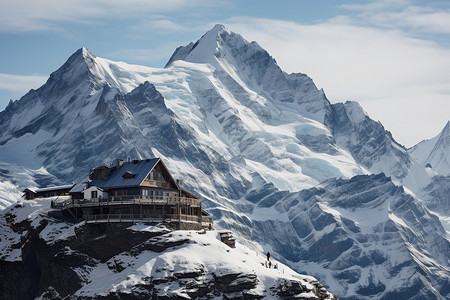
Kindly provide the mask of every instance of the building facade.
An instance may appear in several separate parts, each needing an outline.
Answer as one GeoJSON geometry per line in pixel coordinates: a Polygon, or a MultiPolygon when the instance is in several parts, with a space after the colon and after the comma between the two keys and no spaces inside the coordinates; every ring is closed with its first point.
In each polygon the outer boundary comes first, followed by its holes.
{"type": "Polygon", "coordinates": [[[89,177],[89,182],[75,185],[71,191],[71,199],[64,202],[54,203],[53,207],[62,211],[65,216],[76,220],[85,219],[88,223],[111,222],[167,222],[179,229],[212,229],[213,225],[212,218],[202,208],[202,203],[199,198],[181,187],[180,182],[174,179],[160,158],[128,161],[119,160],[109,166],[102,165],[92,170],[89,177]]]}

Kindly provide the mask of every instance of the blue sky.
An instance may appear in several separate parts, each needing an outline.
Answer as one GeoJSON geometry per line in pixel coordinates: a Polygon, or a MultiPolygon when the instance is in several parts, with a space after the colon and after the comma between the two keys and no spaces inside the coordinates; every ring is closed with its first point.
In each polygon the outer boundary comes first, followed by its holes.
{"type": "Polygon", "coordinates": [[[118,0],[12,1],[0,0],[0,110],[4,109],[10,99],[18,99],[30,89],[42,85],[50,73],[62,65],[73,52],[85,45],[95,55],[113,60],[162,68],[176,47],[196,40],[217,23],[221,23],[251,41],[255,40],[275,58],[282,69],[288,72],[302,72],[312,77],[318,87],[323,89],[332,103],[350,100],[358,101],[371,117],[382,122],[400,143],[409,147],[425,138],[431,138],[439,132],[450,118],[450,1],[416,1],[412,0],[366,1],[297,0],[287,1],[246,1],[168,0],[164,1],[148,0],[118,0]]]}

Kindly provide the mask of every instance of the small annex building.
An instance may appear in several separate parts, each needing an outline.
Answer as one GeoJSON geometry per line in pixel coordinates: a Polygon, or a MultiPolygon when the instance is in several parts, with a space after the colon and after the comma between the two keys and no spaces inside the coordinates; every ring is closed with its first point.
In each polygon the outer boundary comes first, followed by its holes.
{"type": "Polygon", "coordinates": [[[35,189],[31,188],[27,188],[23,191],[24,193],[23,197],[27,200],[31,200],[37,198],[46,198],[56,196],[65,196],[69,195],[70,190],[74,187],[75,184],[71,184],[69,185],[53,186],[42,188],[35,189]]]}

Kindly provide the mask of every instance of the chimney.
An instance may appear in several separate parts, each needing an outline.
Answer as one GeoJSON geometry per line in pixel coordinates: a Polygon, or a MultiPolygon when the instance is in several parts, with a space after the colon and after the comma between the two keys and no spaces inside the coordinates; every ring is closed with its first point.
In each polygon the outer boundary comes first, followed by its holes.
{"type": "Polygon", "coordinates": [[[122,166],[124,162],[123,159],[119,159],[115,160],[117,161],[116,165],[116,169],[120,169],[122,166]]]}

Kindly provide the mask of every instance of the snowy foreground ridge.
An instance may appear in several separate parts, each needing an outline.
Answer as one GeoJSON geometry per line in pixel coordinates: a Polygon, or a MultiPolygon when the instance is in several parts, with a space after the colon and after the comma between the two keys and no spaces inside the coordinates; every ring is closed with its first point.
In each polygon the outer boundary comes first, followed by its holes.
{"type": "MultiPolygon", "coordinates": [[[[314,276],[331,292],[341,299],[450,299],[450,197],[450,124],[435,138],[408,149],[398,144],[382,124],[371,119],[357,102],[332,103],[307,75],[300,73],[286,74],[263,48],[218,24],[196,41],[176,49],[165,68],[161,69],[116,62],[96,56],[85,48],[78,49],[38,90],[32,90],[0,112],[0,209],[16,204],[24,188],[85,181],[91,169],[119,158],[142,159],[160,157],[175,178],[183,180],[183,186],[201,197],[204,209],[213,216],[215,228],[232,230],[244,245],[259,252],[270,251],[276,259],[299,273],[314,276]]],[[[27,237],[26,229],[20,238],[16,234],[12,243],[17,244],[4,259],[22,256],[21,240],[27,237]]],[[[24,259],[31,273],[35,266],[24,259]]]]}
{"type": "Polygon", "coordinates": [[[152,226],[141,224],[72,224],[54,220],[46,215],[50,210],[50,201],[55,199],[47,199],[35,201],[20,202],[2,212],[0,227],[3,234],[0,244],[0,269],[7,271],[0,274],[3,299],[33,299],[37,296],[41,299],[60,299],[64,297],[79,299],[194,299],[200,297],[209,299],[335,299],[317,280],[309,276],[300,275],[280,262],[271,261],[278,267],[266,267],[266,256],[239,244],[233,249],[221,242],[217,231],[172,231],[162,226],[152,226]]]}

